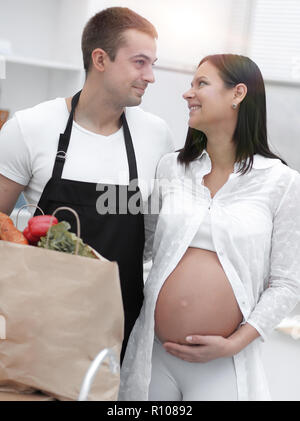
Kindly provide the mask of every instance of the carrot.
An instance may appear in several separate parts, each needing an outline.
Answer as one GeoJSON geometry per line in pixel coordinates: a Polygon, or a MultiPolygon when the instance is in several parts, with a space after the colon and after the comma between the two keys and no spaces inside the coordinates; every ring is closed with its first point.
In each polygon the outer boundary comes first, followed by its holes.
{"type": "Polygon", "coordinates": [[[25,237],[22,232],[21,232],[15,227],[13,222],[9,216],[1,212],[0,213],[0,240],[2,240],[16,243],[21,244],[28,244],[28,240],[25,237]]]}

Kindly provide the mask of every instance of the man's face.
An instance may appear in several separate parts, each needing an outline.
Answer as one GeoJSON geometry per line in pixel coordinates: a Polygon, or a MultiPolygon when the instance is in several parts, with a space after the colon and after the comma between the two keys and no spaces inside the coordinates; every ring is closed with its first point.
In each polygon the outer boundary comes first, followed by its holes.
{"type": "Polygon", "coordinates": [[[156,40],[147,34],[136,30],[131,29],[126,31],[123,35],[127,43],[118,49],[115,60],[111,62],[108,58],[104,76],[104,84],[105,88],[117,106],[125,107],[130,106],[136,106],[140,104],[144,93],[149,83],[154,83],[153,65],[156,60],[156,40]]]}

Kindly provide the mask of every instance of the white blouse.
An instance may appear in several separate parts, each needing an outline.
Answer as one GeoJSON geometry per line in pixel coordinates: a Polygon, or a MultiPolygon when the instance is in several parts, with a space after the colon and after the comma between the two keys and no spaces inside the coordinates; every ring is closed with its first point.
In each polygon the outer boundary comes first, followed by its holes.
{"type": "Polygon", "coordinates": [[[151,199],[154,210],[158,201],[161,211],[159,215],[145,215],[147,239],[144,258],[149,259],[153,250],[153,264],[144,288],[144,303],[130,337],[121,371],[120,400],[148,400],[148,389],[151,376],[151,361],[154,332],[154,312],[157,298],[163,283],[179,262],[195,235],[209,207],[211,217],[213,242],[219,259],[232,287],[243,316],[243,324],[247,322],[257,329],[261,336],[255,340],[233,357],[236,371],[239,400],[270,400],[269,392],[260,355],[260,346],[267,336],[298,303],[300,295],[300,174],[282,163],[277,159],[266,158],[260,155],[255,155],[252,170],[244,175],[237,174],[238,166],[237,162],[231,175],[212,199],[208,188],[201,184],[203,176],[211,172],[211,161],[207,152],[203,151],[200,157],[193,161],[185,171],[185,166],[177,163],[178,152],[167,154],[161,159],[157,169],[157,181],[151,199]]]}

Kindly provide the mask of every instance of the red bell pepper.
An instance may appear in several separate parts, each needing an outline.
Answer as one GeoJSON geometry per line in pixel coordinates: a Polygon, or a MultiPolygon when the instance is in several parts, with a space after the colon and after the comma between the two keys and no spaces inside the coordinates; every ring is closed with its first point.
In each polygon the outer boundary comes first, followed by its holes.
{"type": "Polygon", "coordinates": [[[23,234],[30,244],[33,245],[38,244],[36,243],[40,240],[39,239],[38,237],[34,237],[29,230],[29,227],[28,226],[24,229],[23,234]]]}
{"type": "Polygon", "coordinates": [[[57,218],[52,216],[53,215],[40,215],[29,218],[28,225],[23,232],[24,235],[30,243],[31,244],[35,244],[39,241],[40,237],[42,237],[46,235],[49,229],[52,225],[58,224],[58,222],[57,218]]]}

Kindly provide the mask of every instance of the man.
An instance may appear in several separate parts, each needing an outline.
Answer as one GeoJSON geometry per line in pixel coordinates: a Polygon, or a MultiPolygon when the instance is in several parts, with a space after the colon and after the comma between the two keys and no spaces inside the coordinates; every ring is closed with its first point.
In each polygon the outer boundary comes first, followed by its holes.
{"type": "MultiPolygon", "coordinates": [[[[0,211],[10,214],[22,190],[28,202],[36,204],[48,215],[60,206],[69,206],[80,215],[82,241],[93,247],[106,258],[118,262],[125,315],[125,334],[121,356],[123,358],[128,337],[142,305],[143,293],[144,216],[142,212],[129,212],[133,200],[138,205],[147,201],[155,174],[156,166],[161,156],[173,150],[169,130],[162,120],[138,108],[148,84],[155,82],[152,67],[156,59],[156,44],[157,32],[150,22],[127,8],[113,7],[100,12],[90,19],[84,29],[82,37],[82,49],[86,80],[82,90],[71,98],[57,98],[19,112],[2,128],[0,136],[0,211]],[[115,206],[104,213],[100,198],[106,198],[107,190],[115,192],[115,206]]],[[[71,213],[62,211],[56,216],[71,223],[72,231],[76,233],[76,226],[71,213]]]]}

